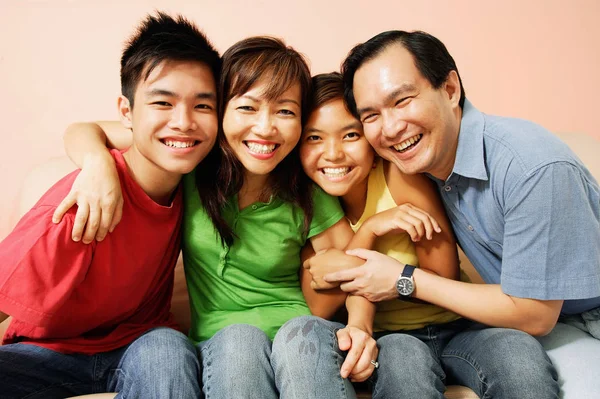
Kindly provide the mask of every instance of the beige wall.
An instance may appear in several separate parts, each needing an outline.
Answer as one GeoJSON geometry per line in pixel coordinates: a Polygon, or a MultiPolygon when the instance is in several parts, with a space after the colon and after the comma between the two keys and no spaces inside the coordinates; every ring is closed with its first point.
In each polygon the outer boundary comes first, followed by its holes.
{"type": "Polygon", "coordinates": [[[505,0],[501,1],[389,0],[352,1],[326,0],[286,1],[262,0],[243,1],[221,0],[169,1],[81,0],[0,0],[0,110],[1,114],[0,177],[3,192],[0,201],[0,240],[6,235],[15,221],[9,219],[22,180],[28,170],[45,159],[63,154],[61,136],[68,123],[79,120],[116,119],[116,98],[119,93],[118,68],[122,43],[145,13],[158,9],[181,13],[200,24],[221,52],[234,42],[249,35],[266,34],[281,36],[310,58],[314,73],[335,70],[352,45],[387,29],[426,30],[444,41],[457,62],[469,98],[484,112],[528,118],[556,131],[570,131],[600,137],[597,120],[600,88],[600,22],[600,2],[596,0],[505,0]]]}

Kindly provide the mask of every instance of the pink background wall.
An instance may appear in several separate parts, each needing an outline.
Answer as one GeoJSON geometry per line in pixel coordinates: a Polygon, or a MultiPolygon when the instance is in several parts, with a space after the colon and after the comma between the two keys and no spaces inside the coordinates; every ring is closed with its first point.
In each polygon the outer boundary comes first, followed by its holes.
{"type": "Polygon", "coordinates": [[[236,1],[228,0],[164,1],[0,0],[0,110],[1,114],[0,177],[2,192],[0,199],[0,239],[4,238],[15,222],[9,217],[27,171],[47,158],[62,155],[62,133],[69,122],[116,118],[116,99],[119,93],[119,57],[123,42],[132,32],[132,28],[145,14],[155,9],[182,13],[203,28],[221,52],[242,37],[259,34],[279,35],[310,58],[314,74],[336,69],[351,46],[387,29],[425,30],[439,37],[447,46],[457,62],[468,96],[484,112],[532,119],[552,130],[576,132],[600,138],[597,119],[600,87],[600,2],[596,0],[505,0],[500,2],[425,0],[372,0],[368,1],[330,0],[279,1],[269,0],[236,1]]]}

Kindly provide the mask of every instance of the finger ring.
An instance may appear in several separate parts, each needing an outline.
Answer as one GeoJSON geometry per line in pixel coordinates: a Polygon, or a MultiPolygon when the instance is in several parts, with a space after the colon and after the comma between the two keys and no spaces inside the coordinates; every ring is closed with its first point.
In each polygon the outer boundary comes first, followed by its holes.
{"type": "Polygon", "coordinates": [[[375,360],[371,360],[370,363],[375,367],[373,368],[378,369],[379,365],[379,363],[375,360]]]}

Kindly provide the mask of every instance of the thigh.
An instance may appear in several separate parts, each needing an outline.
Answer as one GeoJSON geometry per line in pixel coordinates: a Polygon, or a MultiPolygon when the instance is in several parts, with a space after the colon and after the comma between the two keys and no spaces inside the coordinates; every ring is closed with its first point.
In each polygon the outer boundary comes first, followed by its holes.
{"type": "Polygon", "coordinates": [[[380,349],[378,358],[379,366],[372,379],[373,383],[373,398],[443,398],[445,387],[444,382],[445,376],[437,356],[425,342],[417,337],[406,333],[392,333],[383,336],[376,341],[380,349]]]}
{"type": "Polygon", "coordinates": [[[345,325],[327,320],[314,316],[300,316],[289,321],[282,326],[274,338],[271,360],[275,375],[276,384],[281,396],[285,398],[303,398],[307,399],[318,398],[355,398],[356,394],[350,381],[341,377],[340,370],[345,357],[345,352],[341,351],[337,342],[336,332],[345,325]]]}
{"type": "Polygon", "coordinates": [[[107,384],[107,390],[111,392],[120,392],[118,397],[137,398],[196,398],[200,396],[200,368],[196,350],[194,346],[184,334],[170,328],[163,327],[150,330],[135,340],[123,349],[117,366],[113,369],[107,384]]]}
{"type": "Polygon", "coordinates": [[[528,334],[514,329],[496,328],[488,328],[475,323],[473,326],[452,338],[444,350],[442,356],[442,364],[448,378],[448,382],[467,386],[477,393],[480,397],[489,398],[505,398],[531,399],[556,398],[559,391],[556,371],[547,355],[537,340],[528,334]]]}
{"type": "Polygon", "coordinates": [[[600,398],[600,340],[594,338],[587,333],[573,326],[562,323],[558,323],[548,336],[538,338],[539,342],[543,345],[548,355],[557,369],[563,398],[567,399],[590,398],[600,398]]]}
{"type": "Polygon", "coordinates": [[[67,355],[34,345],[26,344],[12,344],[0,346],[0,373],[2,384],[0,391],[3,398],[60,398],[91,393],[97,389],[94,379],[94,360],[92,356],[78,355],[67,355]]]}
{"type": "Polygon", "coordinates": [[[210,339],[199,344],[202,367],[202,389],[207,399],[216,398],[237,398],[278,399],[274,378],[274,374],[271,364],[271,340],[263,331],[253,326],[244,324],[235,324],[224,328],[218,332],[210,339]]]}

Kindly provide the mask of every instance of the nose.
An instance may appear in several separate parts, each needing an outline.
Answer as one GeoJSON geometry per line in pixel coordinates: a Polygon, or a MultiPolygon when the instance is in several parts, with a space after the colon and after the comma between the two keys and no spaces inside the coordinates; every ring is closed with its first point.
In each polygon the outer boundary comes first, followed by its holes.
{"type": "Polygon", "coordinates": [[[398,115],[390,112],[382,114],[383,123],[382,121],[382,135],[386,138],[391,139],[395,138],[404,132],[407,127],[406,121],[398,115]]]}
{"type": "Polygon", "coordinates": [[[181,106],[174,109],[172,113],[170,122],[169,127],[174,130],[178,130],[183,132],[197,130],[197,124],[194,118],[193,111],[187,107],[181,106]]]}
{"type": "Polygon", "coordinates": [[[325,160],[333,162],[341,160],[343,158],[344,154],[341,143],[336,140],[328,140],[325,142],[324,157],[325,160]]]}
{"type": "Polygon", "coordinates": [[[275,129],[274,122],[274,118],[268,110],[260,110],[256,115],[256,117],[252,126],[252,132],[257,135],[262,137],[266,137],[270,136],[274,133],[275,129]]]}

